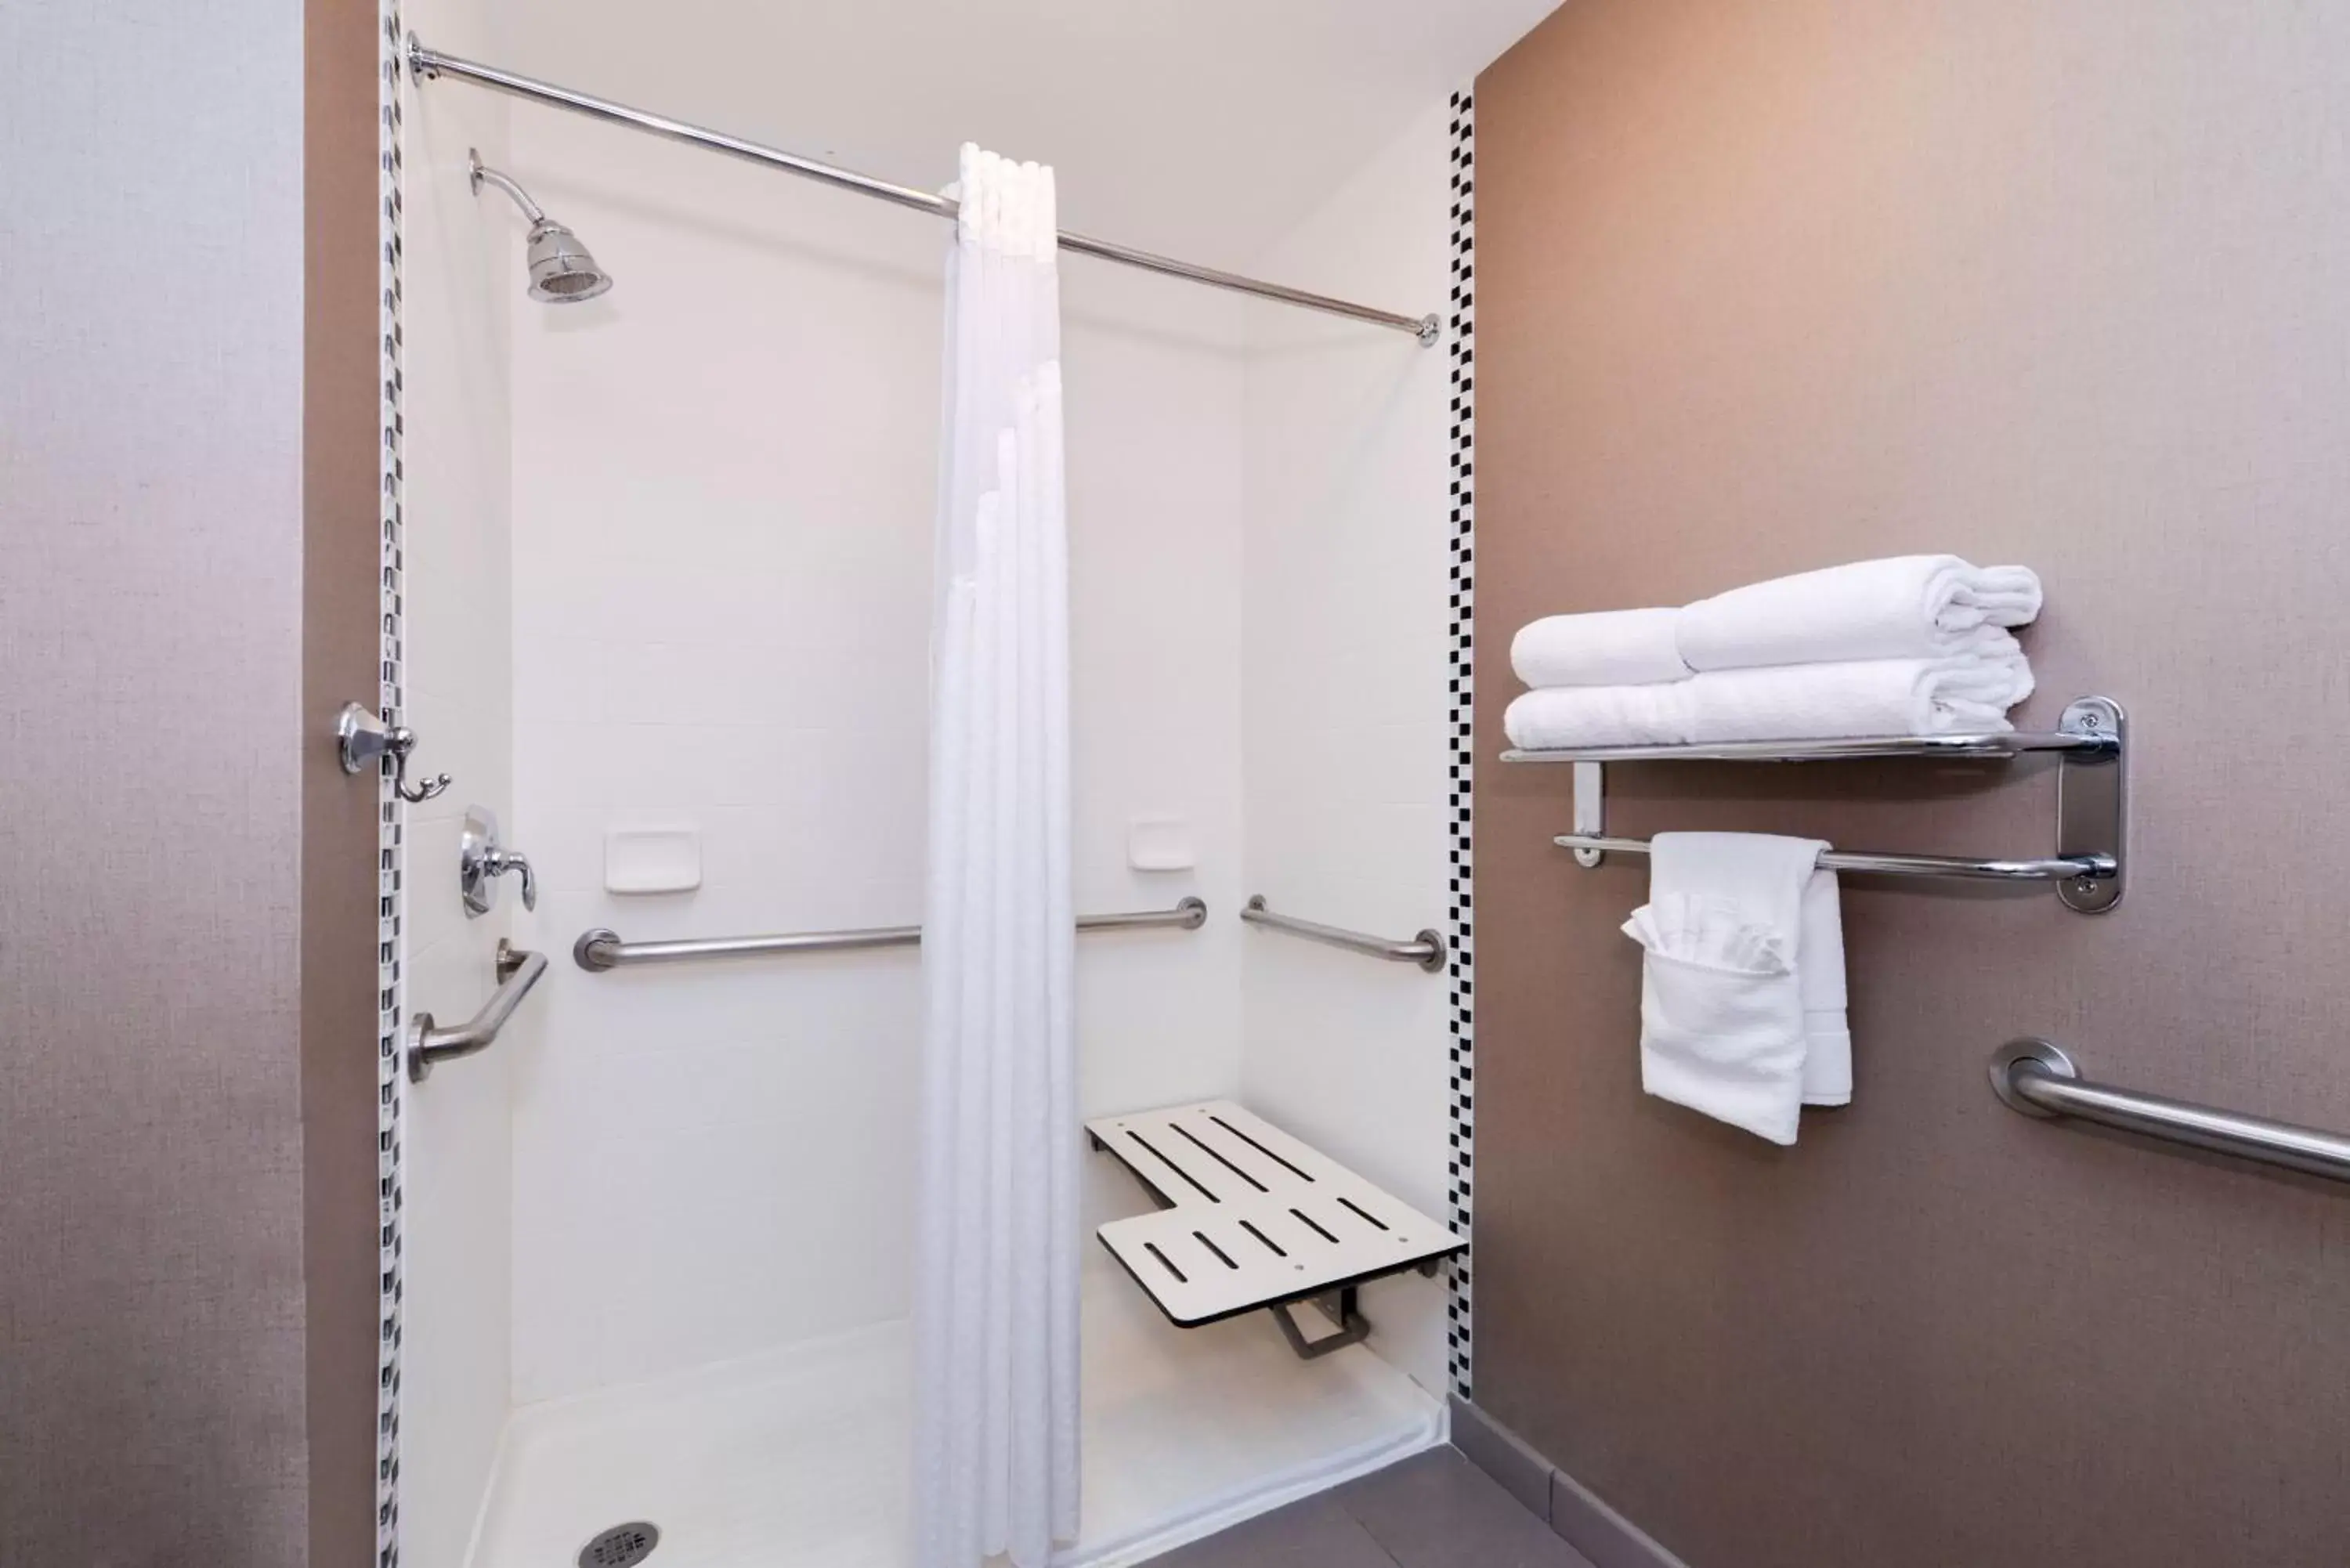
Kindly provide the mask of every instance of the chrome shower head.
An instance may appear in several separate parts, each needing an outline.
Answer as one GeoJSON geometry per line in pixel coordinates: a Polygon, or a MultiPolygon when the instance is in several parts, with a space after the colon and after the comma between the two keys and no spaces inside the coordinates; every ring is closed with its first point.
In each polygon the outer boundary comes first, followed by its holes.
{"type": "Polygon", "coordinates": [[[529,281],[527,292],[532,298],[553,303],[571,303],[596,297],[610,289],[612,281],[570,229],[548,219],[535,224],[527,240],[526,260],[529,281]]]}
{"type": "Polygon", "coordinates": [[[526,241],[527,294],[530,298],[551,303],[574,303],[596,297],[609,290],[612,280],[570,228],[554,221],[513,179],[483,164],[476,151],[469,150],[471,184],[476,195],[485,182],[496,186],[512,199],[532,226],[526,241]]]}

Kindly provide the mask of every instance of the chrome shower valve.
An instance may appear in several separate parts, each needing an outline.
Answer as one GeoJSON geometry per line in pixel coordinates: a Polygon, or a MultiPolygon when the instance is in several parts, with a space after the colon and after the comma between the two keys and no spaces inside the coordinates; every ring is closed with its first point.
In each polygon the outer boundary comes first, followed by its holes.
{"type": "Polygon", "coordinates": [[[498,877],[513,873],[521,877],[521,899],[525,909],[535,911],[537,895],[536,872],[524,854],[504,848],[499,841],[497,819],[490,810],[477,805],[469,807],[461,836],[461,891],[469,918],[487,914],[495,906],[498,877]]]}

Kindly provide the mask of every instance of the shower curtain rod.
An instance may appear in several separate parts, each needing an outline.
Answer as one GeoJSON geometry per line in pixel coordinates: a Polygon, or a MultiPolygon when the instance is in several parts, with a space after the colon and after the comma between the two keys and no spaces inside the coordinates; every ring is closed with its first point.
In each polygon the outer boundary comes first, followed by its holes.
{"type": "MultiPolygon", "coordinates": [[[[845,190],[951,219],[958,204],[948,198],[863,175],[741,139],[426,47],[411,32],[406,38],[407,64],[419,83],[447,75],[530,100],[726,154],[845,190]]],[[[1336,315],[1410,333],[1424,346],[1432,346],[1439,338],[1438,316],[1411,317],[1198,265],[1063,230],[1058,243],[1066,250],[1221,288],[1336,315]]]]}

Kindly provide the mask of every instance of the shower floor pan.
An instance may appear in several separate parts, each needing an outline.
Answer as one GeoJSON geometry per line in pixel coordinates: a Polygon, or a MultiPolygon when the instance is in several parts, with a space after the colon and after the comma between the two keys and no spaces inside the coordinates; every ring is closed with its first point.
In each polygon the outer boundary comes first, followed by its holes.
{"type": "MultiPolygon", "coordinates": [[[[662,1534],[644,1568],[912,1568],[908,1513],[912,1458],[913,1350],[908,1325],[895,1321],[645,1382],[524,1407],[510,1420],[468,1568],[570,1568],[590,1537],[621,1521],[652,1521],[662,1534]]],[[[1082,1268],[1083,1528],[1080,1542],[1055,1552],[1052,1568],[1131,1568],[1199,1537],[1444,1442],[1445,1407],[1366,1346],[1305,1364],[1252,1324],[1236,1323],[1189,1332],[1170,1325],[1103,1256],[1082,1268]]]]}
{"type": "Polygon", "coordinates": [[[1365,1282],[1415,1269],[1427,1272],[1467,1245],[1463,1238],[1330,1158],[1230,1101],[1217,1100],[1094,1119],[1086,1126],[1094,1147],[1118,1158],[1163,1207],[1158,1212],[1113,1220],[1097,1231],[1106,1249],[1175,1324],[1192,1328],[1262,1309],[1275,1309],[1295,1349],[1306,1355],[1360,1334],[1364,1325],[1352,1314],[1351,1290],[1365,1282]],[[1335,1315],[1348,1333],[1308,1348],[1286,1315],[1290,1305],[1336,1293],[1343,1304],[1335,1315]]]}

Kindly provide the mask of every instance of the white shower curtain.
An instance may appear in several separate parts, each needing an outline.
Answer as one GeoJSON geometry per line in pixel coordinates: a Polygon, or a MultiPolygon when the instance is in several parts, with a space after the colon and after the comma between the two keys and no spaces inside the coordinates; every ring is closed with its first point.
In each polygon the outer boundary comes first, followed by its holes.
{"type": "Polygon", "coordinates": [[[926,995],[920,1233],[915,1287],[917,1366],[913,1513],[916,1568],[972,1568],[999,1553],[1024,1568],[1044,1568],[1055,1540],[1074,1540],[1078,1521],[1077,1124],[1074,1051],[1067,601],[1055,190],[1051,170],[1011,162],[966,144],[961,151],[960,213],[950,264],[942,468],[934,573],[928,868],[922,963],[926,995]]]}

